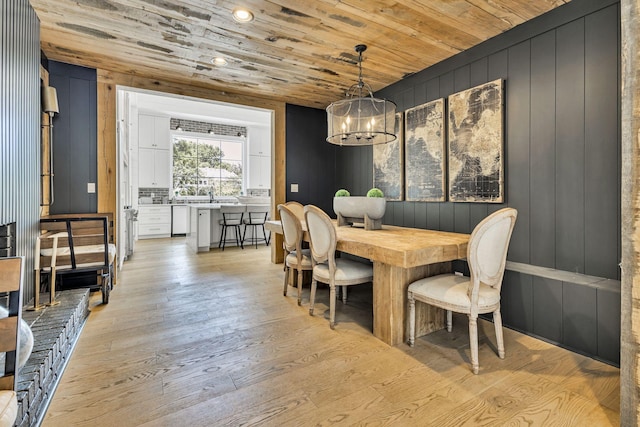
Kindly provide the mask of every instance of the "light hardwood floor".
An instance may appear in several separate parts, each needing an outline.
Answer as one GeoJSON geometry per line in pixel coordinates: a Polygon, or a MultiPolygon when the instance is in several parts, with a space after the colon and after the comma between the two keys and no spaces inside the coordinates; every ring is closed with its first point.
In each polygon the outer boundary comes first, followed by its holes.
{"type": "Polygon", "coordinates": [[[496,356],[492,323],[480,321],[480,375],[473,375],[469,365],[469,346],[466,317],[455,317],[453,333],[442,331],[417,339],[414,349],[402,344],[392,348],[372,336],[371,285],[350,287],[348,304],[337,303],[335,331],[328,328],[328,290],[319,289],[314,317],[308,315],[308,287],[304,287],[302,307],[297,306],[295,288],[285,298],[282,294],[283,266],[270,263],[269,248],[229,248],[196,255],[190,252],[181,238],[138,241],[133,259],[126,262],[108,305],[101,305],[99,292],[91,296],[92,311],[42,424],[46,427],[57,426],[300,426],[325,425],[450,426],[508,425],[619,426],[619,370],[505,328],[506,360],[496,356]]]}

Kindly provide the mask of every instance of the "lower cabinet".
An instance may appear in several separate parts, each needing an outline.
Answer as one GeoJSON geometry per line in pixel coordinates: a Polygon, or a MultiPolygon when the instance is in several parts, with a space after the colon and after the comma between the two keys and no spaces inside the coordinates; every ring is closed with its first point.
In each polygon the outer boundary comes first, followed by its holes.
{"type": "Polygon", "coordinates": [[[205,208],[201,208],[190,206],[189,209],[189,230],[187,234],[187,245],[195,252],[201,252],[208,251],[210,246],[211,214],[211,209],[205,208]]]}
{"type": "Polygon", "coordinates": [[[138,209],[138,239],[144,239],[170,237],[171,235],[171,205],[159,205],[147,206],[141,205],[138,209]]]}

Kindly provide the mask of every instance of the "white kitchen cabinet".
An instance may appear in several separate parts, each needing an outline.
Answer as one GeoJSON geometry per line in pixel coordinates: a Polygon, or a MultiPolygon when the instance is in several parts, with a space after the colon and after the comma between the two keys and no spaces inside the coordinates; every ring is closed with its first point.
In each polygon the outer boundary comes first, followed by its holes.
{"type": "Polygon", "coordinates": [[[249,155],[249,172],[247,188],[256,189],[270,189],[271,181],[271,157],[269,156],[249,155]]]}
{"type": "Polygon", "coordinates": [[[144,239],[170,237],[171,233],[171,205],[140,205],[138,208],[138,239],[144,239]]]}
{"type": "Polygon", "coordinates": [[[195,252],[204,252],[209,251],[210,244],[211,224],[211,208],[200,207],[191,205],[189,208],[189,217],[190,219],[189,230],[187,234],[187,245],[195,252]]]}
{"type": "Polygon", "coordinates": [[[188,217],[189,213],[189,207],[186,205],[172,205],[172,228],[171,232],[172,236],[175,235],[185,235],[188,233],[189,219],[188,217]]]}
{"type": "Polygon", "coordinates": [[[170,184],[170,163],[169,150],[142,148],[139,149],[138,174],[138,187],[148,187],[169,188],[170,184]]]}
{"type": "Polygon", "coordinates": [[[139,148],[148,148],[169,150],[170,146],[170,119],[167,117],[161,117],[142,114],[138,114],[138,142],[139,148]]]}
{"type": "Polygon", "coordinates": [[[270,128],[266,127],[253,127],[249,129],[248,139],[249,151],[249,155],[267,156],[271,157],[271,132],[270,128]]]}

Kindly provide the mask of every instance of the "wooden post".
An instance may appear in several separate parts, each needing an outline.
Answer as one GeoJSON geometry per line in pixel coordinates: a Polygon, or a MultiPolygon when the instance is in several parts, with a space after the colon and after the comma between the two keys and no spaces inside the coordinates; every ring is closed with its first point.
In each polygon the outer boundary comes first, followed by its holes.
{"type": "Polygon", "coordinates": [[[621,244],[622,248],[621,281],[621,355],[620,426],[637,426],[639,421],[640,385],[640,249],[640,187],[638,183],[640,166],[640,96],[638,84],[638,74],[640,70],[640,31],[638,17],[640,10],[640,0],[621,0],[621,52],[622,56],[621,79],[621,125],[622,129],[621,142],[622,159],[621,200],[621,244]]]}

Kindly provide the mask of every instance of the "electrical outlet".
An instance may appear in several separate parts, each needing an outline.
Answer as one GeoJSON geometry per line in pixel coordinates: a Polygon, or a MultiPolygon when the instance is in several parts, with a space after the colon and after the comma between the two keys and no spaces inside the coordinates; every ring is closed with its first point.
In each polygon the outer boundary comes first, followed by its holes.
{"type": "Polygon", "coordinates": [[[87,192],[90,193],[94,193],[96,192],[95,183],[87,183],[87,192]]]}
{"type": "Polygon", "coordinates": [[[291,184],[291,192],[293,193],[297,193],[299,191],[299,187],[298,184],[291,184]]]}

